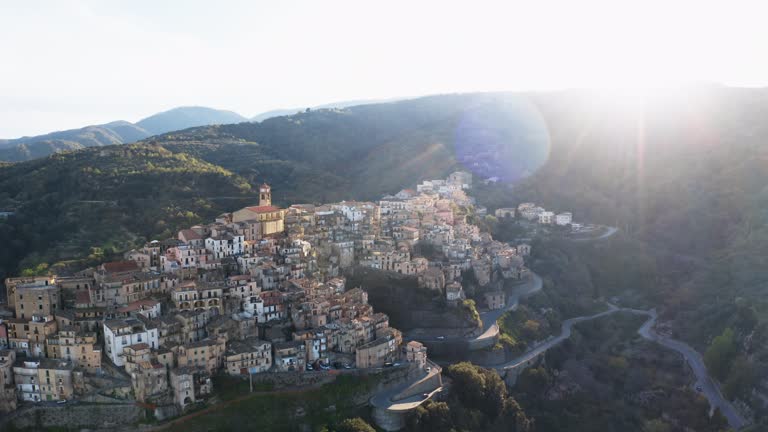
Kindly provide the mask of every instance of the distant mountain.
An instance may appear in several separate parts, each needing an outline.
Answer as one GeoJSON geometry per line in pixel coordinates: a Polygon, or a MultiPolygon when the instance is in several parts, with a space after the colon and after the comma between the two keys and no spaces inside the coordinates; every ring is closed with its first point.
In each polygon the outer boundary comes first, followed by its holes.
{"type": "Polygon", "coordinates": [[[246,121],[247,119],[233,112],[201,107],[180,107],[148,117],[134,124],[126,121],[117,121],[101,125],[95,125],[37,136],[0,140],[0,161],[19,162],[47,156],[58,152],[110,145],[132,143],[154,135],[192,127],[246,121]]]}
{"type": "MultiPolygon", "coordinates": [[[[393,98],[391,99],[371,99],[367,100],[363,99],[359,100],[341,101],[332,103],[309,107],[310,110],[337,108],[346,108],[359,105],[372,104],[397,101],[403,98],[393,98]]],[[[294,108],[292,109],[279,109],[267,111],[259,114],[251,118],[250,121],[256,122],[260,122],[267,119],[282,116],[292,115],[306,110],[308,108],[294,108]]]]}
{"type": "Polygon", "coordinates": [[[148,131],[152,135],[160,134],[172,131],[186,129],[192,127],[215,124],[227,124],[248,121],[248,119],[232,111],[218,110],[205,107],[179,107],[148,117],[136,123],[136,125],[148,131]]]}
{"type": "Polygon", "coordinates": [[[0,142],[0,160],[13,162],[29,160],[46,156],[63,151],[75,150],[83,148],[119,144],[133,142],[143,139],[152,134],[140,127],[125,121],[116,121],[109,124],[89,126],[82,128],[55,132],[43,135],[31,137],[24,137],[0,142]]]}

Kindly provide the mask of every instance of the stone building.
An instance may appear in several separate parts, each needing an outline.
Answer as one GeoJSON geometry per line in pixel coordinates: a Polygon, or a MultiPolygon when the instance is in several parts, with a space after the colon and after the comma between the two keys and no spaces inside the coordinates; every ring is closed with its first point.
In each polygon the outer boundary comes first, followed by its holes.
{"type": "Polygon", "coordinates": [[[40,316],[52,316],[61,306],[60,290],[58,286],[52,285],[49,279],[35,281],[31,283],[17,284],[14,290],[14,299],[15,317],[22,319],[30,319],[33,315],[40,316]]]}
{"type": "Polygon", "coordinates": [[[446,281],[444,272],[440,268],[433,267],[419,274],[418,279],[418,283],[420,287],[425,288],[436,291],[442,292],[445,286],[446,281]]]}
{"type": "Polygon", "coordinates": [[[286,210],[273,206],[271,199],[271,187],[264,183],[260,188],[260,198],[258,206],[246,207],[232,213],[232,220],[234,223],[250,221],[259,222],[258,227],[261,231],[259,234],[259,238],[273,234],[284,232],[284,225],[286,210]]]}
{"type": "Polygon", "coordinates": [[[387,328],[382,335],[371,342],[358,347],[356,351],[356,364],[358,368],[374,368],[381,367],[387,362],[396,360],[399,354],[400,346],[402,342],[402,336],[401,332],[393,328],[387,328]]]}
{"type": "Polygon", "coordinates": [[[194,367],[203,369],[212,374],[220,367],[222,366],[225,349],[225,341],[221,339],[207,338],[203,340],[187,343],[178,347],[176,352],[178,367],[194,367]]]}
{"type": "Polygon", "coordinates": [[[255,338],[248,338],[242,341],[230,341],[224,355],[224,364],[227,374],[232,375],[241,375],[251,373],[259,373],[268,371],[272,365],[272,343],[255,338]]]}
{"type": "Polygon", "coordinates": [[[209,373],[203,369],[191,367],[180,367],[170,371],[170,383],[173,390],[174,397],[174,401],[182,410],[212,392],[212,381],[209,373]]]}
{"type": "Polygon", "coordinates": [[[17,407],[16,389],[14,385],[14,375],[13,366],[16,360],[16,355],[15,351],[8,349],[0,350],[0,413],[8,413],[15,410],[17,407]]]}
{"type": "Polygon", "coordinates": [[[64,360],[43,358],[39,359],[29,358],[17,358],[13,367],[14,377],[18,398],[23,401],[48,401],[67,400],[72,398],[74,394],[75,375],[73,362],[64,360]]]}
{"type": "Polygon", "coordinates": [[[162,364],[151,361],[141,361],[131,373],[131,379],[132,387],[136,400],[144,403],[148,402],[153,398],[163,396],[168,392],[169,387],[166,369],[162,364]]]}
{"type": "Polygon", "coordinates": [[[58,333],[52,335],[47,338],[47,357],[68,360],[72,361],[75,365],[83,368],[91,373],[98,373],[101,369],[101,359],[102,349],[97,343],[97,336],[95,332],[89,332],[77,331],[73,326],[67,326],[60,329],[58,333]]]}
{"type": "Polygon", "coordinates": [[[30,357],[44,357],[46,354],[46,338],[56,332],[57,328],[57,323],[51,315],[45,316],[35,315],[28,319],[24,319],[16,318],[8,320],[7,327],[9,347],[18,353],[22,353],[30,357]]]}
{"type": "Polygon", "coordinates": [[[416,364],[419,369],[424,369],[426,365],[427,359],[427,349],[422,343],[415,341],[411,341],[406,344],[405,349],[405,355],[406,361],[416,364]]]}
{"type": "Polygon", "coordinates": [[[274,344],[274,362],[276,370],[281,372],[292,371],[300,371],[304,370],[306,363],[306,346],[304,342],[300,341],[289,341],[287,342],[278,342],[274,344]]]}
{"type": "Polygon", "coordinates": [[[486,303],[489,309],[494,310],[499,309],[503,309],[506,304],[506,297],[505,293],[499,290],[498,290],[485,293],[485,297],[486,303]]]}

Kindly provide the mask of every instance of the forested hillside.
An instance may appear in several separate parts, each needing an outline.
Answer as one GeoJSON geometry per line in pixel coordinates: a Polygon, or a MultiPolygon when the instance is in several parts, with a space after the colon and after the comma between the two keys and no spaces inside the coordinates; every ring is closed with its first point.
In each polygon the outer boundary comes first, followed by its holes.
{"type": "MultiPolygon", "coordinates": [[[[209,220],[231,206],[251,202],[251,187],[245,180],[220,167],[198,160],[186,154],[175,154],[161,147],[142,144],[87,149],[79,152],[59,154],[43,159],[0,167],[0,208],[15,210],[15,216],[0,222],[0,277],[15,275],[23,269],[44,271],[46,265],[77,259],[99,260],[151,239],[172,236],[178,227],[209,220]],[[228,196],[230,200],[220,200],[218,196],[228,196]]],[[[74,263],[75,269],[84,263],[74,263]]]]}
{"type": "MultiPolygon", "coordinates": [[[[646,248],[639,256],[654,257],[656,265],[643,267],[657,273],[643,284],[655,284],[653,299],[664,299],[669,310],[685,317],[687,323],[710,323],[685,331],[703,347],[744,311],[734,306],[738,297],[746,298],[756,322],[763,322],[768,314],[765,301],[768,228],[766,222],[768,171],[768,126],[762,119],[768,108],[766,91],[709,87],[629,101],[585,92],[561,92],[527,95],[500,93],[435,96],[397,102],[310,111],[253,123],[207,126],[152,137],[139,146],[94,148],[0,168],[0,207],[17,209],[17,216],[0,225],[4,243],[2,270],[8,275],[41,264],[89,256],[95,248],[117,249],[172,232],[177,228],[241,206],[253,199],[248,189],[263,181],[271,182],[278,204],[376,198],[429,178],[439,178],[456,169],[470,169],[480,178],[501,178],[499,184],[483,185],[477,180],[473,193],[490,209],[532,200],[554,210],[573,210],[576,220],[616,225],[646,248]],[[708,314],[701,304],[713,304],[727,316],[708,314]],[[685,274],[674,274],[684,261],[685,274]]],[[[740,332],[745,338],[755,326],[748,326],[740,332]]],[[[566,252],[584,262],[583,254],[566,252]]]]}

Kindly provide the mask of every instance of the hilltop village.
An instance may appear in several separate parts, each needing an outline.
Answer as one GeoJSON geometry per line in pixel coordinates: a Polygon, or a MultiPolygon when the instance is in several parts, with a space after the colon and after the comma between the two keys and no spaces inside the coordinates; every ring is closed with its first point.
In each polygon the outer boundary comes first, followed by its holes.
{"type": "MultiPolygon", "coordinates": [[[[7,278],[8,305],[0,314],[0,412],[9,412],[28,402],[75,400],[102,389],[104,376],[131,380],[129,397],[143,403],[173,404],[182,410],[212,394],[212,376],[223,374],[246,377],[257,374],[378,368],[403,365],[414,368],[428,369],[426,347],[415,340],[404,344],[402,332],[390,326],[388,315],[374,310],[363,287],[346,286],[345,272],[357,266],[416,277],[420,286],[443,296],[450,306],[465,301],[462,275],[471,269],[478,284],[486,285],[495,273],[515,280],[529,276],[523,257],[530,253],[530,245],[500,243],[468,221],[472,216],[486,213],[466,192],[473,180],[469,173],[457,171],[444,180],[431,180],[375,202],[342,202],[322,205],[296,204],[284,209],[273,205],[271,188],[266,183],[260,187],[258,205],[219,215],[213,223],[181,229],[176,238],[154,241],[126,253],[121,261],[106,262],[72,275],[7,278]],[[428,245],[439,252],[434,260],[413,253],[418,245],[428,245]]],[[[532,204],[523,204],[517,210],[526,218],[552,224],[571,224],[570,214],[554,215],[532,204]]],[[[504,295],[489,293],[484,306],[492,309],[504,307],[504,295]]],[[[497,210],[498,217],[514,216],[516,208],[497,210]]]]}

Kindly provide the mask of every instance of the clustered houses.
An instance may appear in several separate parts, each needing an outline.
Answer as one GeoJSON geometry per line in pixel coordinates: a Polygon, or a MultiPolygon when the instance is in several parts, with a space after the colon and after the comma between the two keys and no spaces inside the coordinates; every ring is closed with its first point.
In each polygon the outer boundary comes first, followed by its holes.
{"type": "MultiPolygon", "coordinates": [[[[517,214],[522,218],[532,221],[536,221],[543,225],[548,225],[567,226],[573,224],[572,212],[564,212],[556,214],[532,203],[520,203],[517,208],[517,214]]],[[[514,218],[515,214],[515,208],[504,208],[502,209],[497,209],[495,213],[496,217],[503,217],[508,215],[514,218]]]]}
{"type": "MultiPolygon", "coordinates": [[[[427,181],[375,203],[351,201],[321,205],[295,204],[286,209],[273,206],[270,186],[260,186],[258,205],[218,216],[213,223],[182,229],[175,238],[151,242],[125,254],[122,261],[107,262],[73,275],[6,279],[13,317],[0,322],[0,331],[7,335],[7,349],[0,352],[0,411],[15,410],[17,401],[70,399],[89,386],[81,385],[91,375],[122,367],[130,375],[135,398],[142,402],[174,402],[183,408],[207,396],[212,390],[211,377],[216,374],[241,375],[326,369],[331,366],[373,368],[402,359],[424,367],[427,349],[414,341],[404,347],[401,332],[389,326],[389,316],[374,311],[364,290],[347,286],[342,272],[355,265],[416,277],[422,286],[441,292],[451,304],[463,300],[462,272],[472,269],[479,282],[495,277],[522,278],[526,272],[522,257],[531,251],[528,245],[512,246],[495,241],[467,221],[467,210],[474,202],[465,192],[472,180],[468,173],[456,172],[444,180],[427,181]],[[102,353],[111,366],[102,368],[102,353]]],[[[491,299],[495,307],[502,299],[491,299]]]]}
{"type": "MultiPolygon", "coordinates": [[[[494,240],[487,234],[481,235],[479,228],[468,222],[466,208],[475,204],[465,191],[472,183],[471,175],[463,172],[452,173],[446,180],[427,180],[418,185],[416,190],[405,189],[393,196],[384,197],[380,202],[380,230],[372,242],[362,248],[358,264],[373,268],[417,276],[420,286],[443,293],[450,305],[466,298],[462,288],[462,272],[472,269],[480,285],[487,285],[496,274],[503,278],[519,279],[527,276],[528,270],[524,267],[523,256],[529,253],[530,247],[526,245],[511,246],[494,240]],[[418,247],[431,249],[430,258],[412,257],[410,252],[418,247]]],[[[500,216],[515,216],[515,209],[501,209],[495,213],[500,216]]],[[[475,206],[475,213],[481,215],[480,209],[475,206]]]]}

